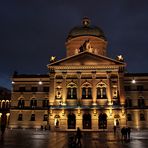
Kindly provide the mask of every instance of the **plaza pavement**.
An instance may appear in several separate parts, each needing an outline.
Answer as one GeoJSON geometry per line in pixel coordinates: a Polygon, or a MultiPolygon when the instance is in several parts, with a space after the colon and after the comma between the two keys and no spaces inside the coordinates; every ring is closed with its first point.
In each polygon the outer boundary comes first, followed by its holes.
{"type": "MultiPolygon", "coordinates": [[[[13,130],[7,129],[3,138],[0,139],[0,148],[70,148],[69,144],[68,143],[69,137],[73,136],[74,132],[58,132],[44,131],[32,129],[11,129],[13,130]]],[[[139,131],[132,131],[131,136],[131,140],[127,142],[122,141],[120,133],[116,133],[116,135],[112,132],[83,132],[82,143],[82,148],[147,148],[148,146],[148,130],[143,130],[139,131]]]]}

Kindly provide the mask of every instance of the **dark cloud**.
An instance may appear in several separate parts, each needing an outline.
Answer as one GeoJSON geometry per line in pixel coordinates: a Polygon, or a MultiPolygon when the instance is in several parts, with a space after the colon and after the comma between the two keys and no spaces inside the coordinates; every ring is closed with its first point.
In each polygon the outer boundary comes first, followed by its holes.
{"type": "Polygon", "coordinates": [[[1,85],[9,87],[10,82],[9,79],[14,70],[17,70],[21,73],[48,73],[46,66],[48,64],[50,55],[56,55],[60,59],[64,57],[66,52],[65,46],[65,42],[67,35],[71,28],[81,23],[81,19],[85,16],[91,17],[92,24],[99,26],[103,29],[108,40],[108,55],[113,58],[119,54],[123,54],[126,60],[128,66],[127,67],[128,71],[133,72],[148,72],[147,65],[148,67],[147,55],[148,41],[147,37],[148,31],[148,22],[147,18],[148,14],[148,1],[146,0],[137,1],[133,0],[96,0],[88,1],[80,0],[82,1],[56,0],[52,1],[48,0],[7,0],[3,1],[0,1],[0,49],[1,52],[0,57],[0,74],[1,80],[0,78],[1,85]]]}

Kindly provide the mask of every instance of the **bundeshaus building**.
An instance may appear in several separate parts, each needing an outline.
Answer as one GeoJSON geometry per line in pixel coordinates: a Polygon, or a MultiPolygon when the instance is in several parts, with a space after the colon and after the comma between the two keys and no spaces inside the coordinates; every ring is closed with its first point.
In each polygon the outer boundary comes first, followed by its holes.
{"type": "Polygon", "coordinates": [[[126,64],[121,54],[114,59],[107,56],[107,40],[102,30],[98,26],[93,26],[88,18],[83,18],[82,25],[73,28],[69,33],[66,40],[66,57],[60,60],[56,60],[56,57],[51,57],[50,62],[47,66],[49,73],[45,75],[27,75],[14,73],[12,77],[12,92],[10,116],[9,127],[12,128],[37,128],[44,127],[49,128],[54,131],[72,131],[79,127],[84,131],[101,131],[103,130],[108,131],[113,130],[114,125],[120,128],[127,126],[134,128],[148,128],[148,74],[142,73],[129,73],[125,72],[126,64]]]}

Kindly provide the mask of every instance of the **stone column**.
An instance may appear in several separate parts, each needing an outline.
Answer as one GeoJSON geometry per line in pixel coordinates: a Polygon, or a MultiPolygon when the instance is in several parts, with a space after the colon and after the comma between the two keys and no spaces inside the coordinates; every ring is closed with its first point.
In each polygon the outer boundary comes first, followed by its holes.
{"type": "Polygon", "coordinates": [[[125,105],[125,97],[124,84],[124,73],[119,73],[118,76],[118,83],[119,93],[120,101],[120,105],[123,106],[125,105]]]}
{"type": "Polygon", "coordinates": [[[107,73],[107,93],[108,105],[112,105],[112,98],[111,85],[111,74],[109,73],[107,73]]]}
{"type": "Polygon", "coordinates": [[[92,105],[95,105],[93,106],[97,105],[96,96],[96,92],[97,94],[96,89],[96,72],[92,72],[92,97],[93,101],[92,105]]]}
{"type": "Polygon", "coordinates": [[[78,83],[77,94],[77,100],[79,104],[81,101],[81,72],[77,72],[78,83]]]}
{"type": "Polygon", "coordinates": [[[63,76],[62,89],[63,89],[62,98],[62,105],[65,106],[66,104],[67,96],[67,92],[66,81],[67,73],[65,72],[61,73],[64,74],[61,76],[63,76]]]}
{"type": "Polygon", "coordinates": [[[55,97],[55,72],[53,71],[51,71],[49,75],[50,79],[50,84],[49,97],[49,105],[54,105],[55,97]]]}

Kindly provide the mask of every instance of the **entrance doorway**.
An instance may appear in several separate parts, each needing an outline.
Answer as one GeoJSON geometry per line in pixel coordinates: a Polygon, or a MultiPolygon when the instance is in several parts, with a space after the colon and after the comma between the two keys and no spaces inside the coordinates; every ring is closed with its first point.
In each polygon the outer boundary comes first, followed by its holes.
{"type": "Polygon", "coordinates": [[[99,129],[107,129],[107,115],[105,113],[101,113],[98,118],[99,122],[98,120],[99,126],[98,124],[99,129]]]}
{"type": "Polygon", "coordinates": [[[83,116],[83,129],[91,129],[91,115],[89,113],[85,113],[83,116]]]}
{"type": "Polygon", "coordinates": [[[71,113],[68,115],[68,129],[75,129],[76,127],[76,119],[75,114],[71,113]]]}

